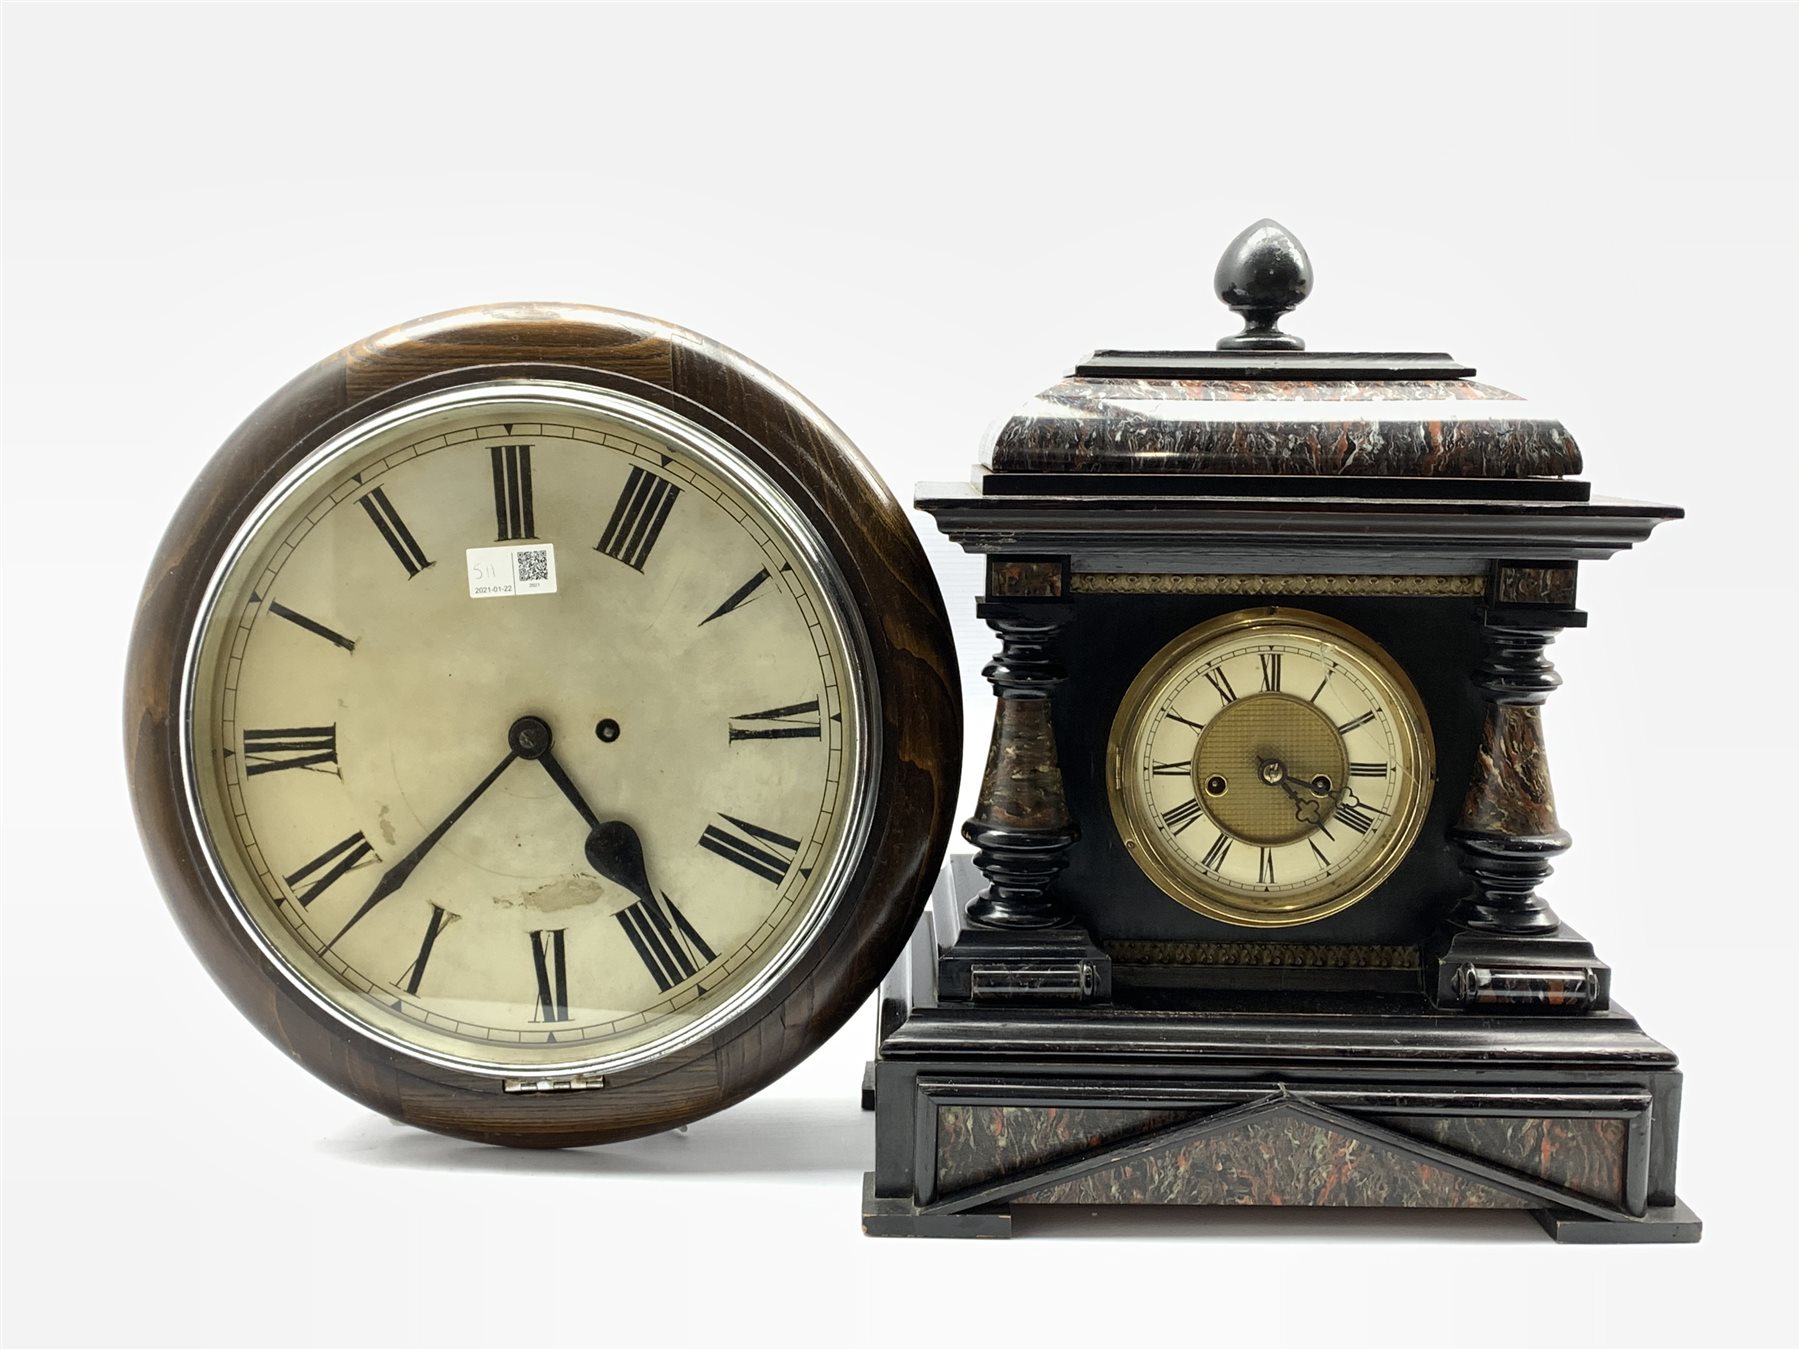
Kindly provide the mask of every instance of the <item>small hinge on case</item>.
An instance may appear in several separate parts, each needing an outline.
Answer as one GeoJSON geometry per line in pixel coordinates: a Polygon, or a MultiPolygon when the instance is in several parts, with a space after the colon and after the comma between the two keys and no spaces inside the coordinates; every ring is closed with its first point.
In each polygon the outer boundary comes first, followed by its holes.
{"type": "Polygon", "coordinates": [[[511,1094],[521,1094],[578,1091],[602,1088],[606,1085],[604,1077],[599,1075],[578,1074],[573,1076],[532,1078],[508,1078],[503,1081],[504,1092],[511,1094]]]}

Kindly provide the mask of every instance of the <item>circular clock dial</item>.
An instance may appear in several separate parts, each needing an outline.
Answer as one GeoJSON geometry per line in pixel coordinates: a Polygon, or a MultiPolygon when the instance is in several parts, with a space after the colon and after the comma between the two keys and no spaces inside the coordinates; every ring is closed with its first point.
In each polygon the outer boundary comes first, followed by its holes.
{"type": "Polygon", "coordinates": [[[1408,678],[1372,640],[1322,615],[1272,608],[1227,615],[1189,631],[1164,648],[1139,674],[1122,703],[1111,734],[1109,788],[1114,817],[1131,856],[1166,893],[1191,909],[1231,923],[1256,926],[1296,925],[1338,912],[1366,896],[1389,875],[1418,835],[1434,781],[1432,739],[1422,705],[1408,678]]]}
{"type": "Polygon", "coordinates": [[[253,934],[315,1001],[407,1051],[479,1070],[630,1064],[702,1034],[770,985],[837,895],[858,836],[871,729],[860,644],[837,574],[811,530],[740,456],[693,424],[620,393],[512,380],[417,399],[346,432],[293,472],[245,527],[216,580],[188,676],[191,789],[216,870],[253,934]]]}

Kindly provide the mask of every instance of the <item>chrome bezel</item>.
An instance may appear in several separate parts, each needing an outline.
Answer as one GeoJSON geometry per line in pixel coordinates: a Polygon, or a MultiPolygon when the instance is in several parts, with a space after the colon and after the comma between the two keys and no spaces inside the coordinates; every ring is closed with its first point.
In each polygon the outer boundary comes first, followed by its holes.
{"type": "Polygon", "coordinates": [[[207,584],[183,653],[179,753],[184,798],[208,873],[238,923],[288,984],[346,1028],[414,1061],[495,1081],[613,1074],[666,1057],[711,1035],[762,999],[790,971],[844,901],[849,880],[865,851],[874,812],[875,772],[881,760],[879,698],[872,679],[872,657],[861,617],[841,570],[815,528],[767,473],[717,434],[669,410],[624,392],[548,378],[493,379],[420,396],[372,415],[334,436],[293,467],[243,520],[207,584]],[[850,812],[839,848],[816,892],[818,900],[778,950],[744,985],[714,1008],[668,1035],[614,1054],[559,1062],[494,1062],[446,1054],[403,1039],[349,1011],[313,984],[266,935],[227,875],[201,803],[194,729],[196,680],[221,593],[264,526],[302,488],[376,438],[405,422],[436,413],[495,402],[577,406],[677,445],[768,514],[796,558],[816,577],[828,617],[850,665],[844,696],[858,733],[847,747],[850,812]]]}

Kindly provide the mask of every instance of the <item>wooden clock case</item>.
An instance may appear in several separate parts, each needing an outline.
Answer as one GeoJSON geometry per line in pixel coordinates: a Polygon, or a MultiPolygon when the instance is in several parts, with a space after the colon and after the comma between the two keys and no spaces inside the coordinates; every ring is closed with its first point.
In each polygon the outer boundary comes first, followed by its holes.
{"type": "Polygon", "coordinates": [[[403,1123],[492,1144],[557,1147],[619,1140],[673,1128],[742,1100],[822,1044],[863,1002],[905,941],[923,906],[948,834],[961,748],[961,719],[947,619],[927,561],[907,518],[835,426],[768,372],[700,334],[640,316],[577,305],[519,304],[457,311],[407,323],[348,347],[297,377],[250,416],[208,464],[171,523],[147,578],[129,654],[124,718],[132,800],[152,869],[187,940],[233,1003],[279,1048],[346,1095],[403,1123]],[[210,868],[184,791],[180,723],[185,714],[182,651],[200,616],[205,590],[238,525],[292,466],[346,427],[422,393],[510,378],[550,380],[622,392],[695,422],[726,441],[768,475],[815,529],[845,578],[866,630],[879,722],[874,815],[842,902],[789,970],[739,1016],[674,1053],[613,1074],[590,1091],[579,1077],[514,1083],[409,1057],[331,1017],[280,972],[239,921],[210,868]]]}
{"type": "Polygon", "coordinates": [[[1227,249],[1217,285],[1247,326],[1215,352],[1098,352],[1000,428],[971,484],[923,485],[918,504],[988,568],[978,610],[1000,639],[986,673],[998,694],[993,741],[977,807],[962,833],[977,851],[945,866],[928,916],[886,982],[866,1101],[877,1113],[877,1164],[865,1181],[864,1228],[880,1235],[1004,1235],[1020,1205],[1251,1204],[1528,1209],[1561,1241],[1695,1241],[1700,1224],[1674,1193],[1680,1077],[1675,1057],[1610,1000],[1609,968],[1536,892],[1569,840],[1556,818],[1538,707],[1560,681],[1544,651],[1557,632],[1587,622],[1575,599],[1578,567],[1640,543],[1678,508],[1593,496],[1565,427],[1441,354],[1307,354],[1276,322],[1311,286],[1306,254],[1277,224],[1259,222],[1227,249]],[[1330,917],[1288,927],[1239,927],[1177,905],[1127,855],[1107,804],[1107,731],[1134,676],[1166,642],[1210,617],[1267,605],[1306,609],[1349,624],[1381,645],[1416,684],[1436,741],[1437,786],[1412,853],[1369,897],[1330,917]]]}

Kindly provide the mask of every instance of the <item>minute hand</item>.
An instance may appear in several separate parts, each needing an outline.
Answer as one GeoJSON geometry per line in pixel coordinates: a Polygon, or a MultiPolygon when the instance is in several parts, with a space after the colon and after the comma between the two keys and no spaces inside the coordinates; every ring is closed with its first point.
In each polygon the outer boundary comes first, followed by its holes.
{"type": "Polygon", "coordinates": [[[501,775],[518,756],[515,751],[509,751],[496,767],[458,804],[442,822],[404,857],[388,869],[369,896],[324,948],[327,952],[356,924],[382,901],[401,887],[421,861],[449,830],[501,775]]]}

